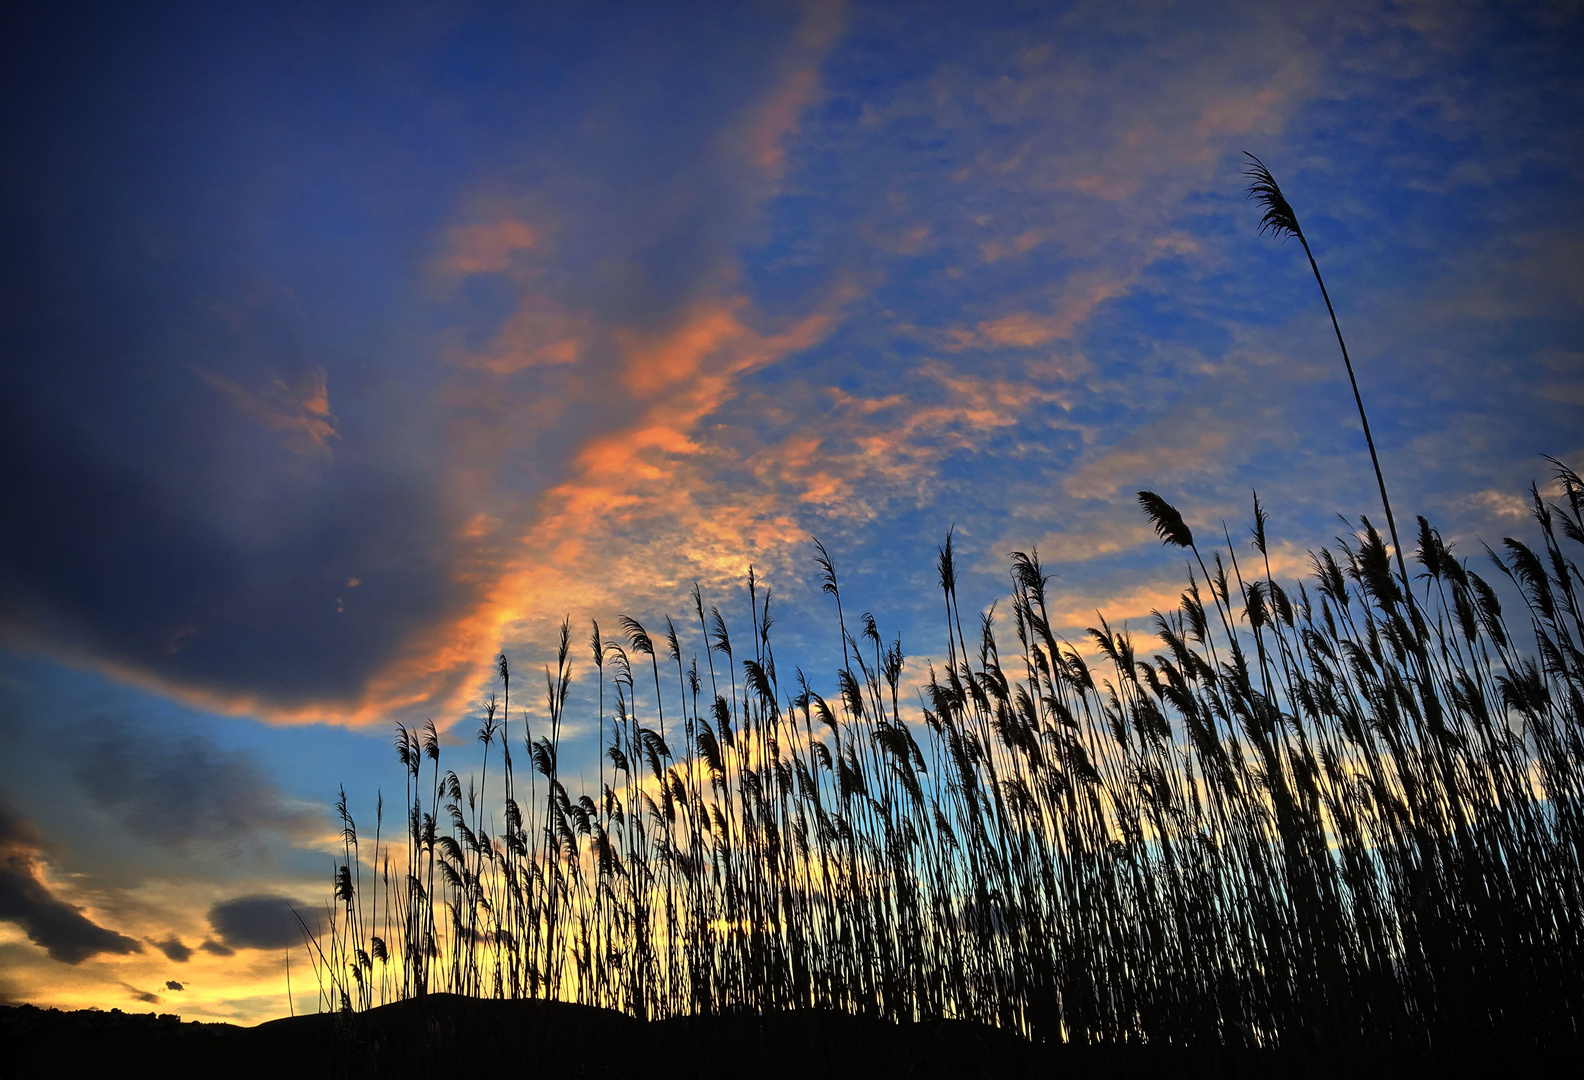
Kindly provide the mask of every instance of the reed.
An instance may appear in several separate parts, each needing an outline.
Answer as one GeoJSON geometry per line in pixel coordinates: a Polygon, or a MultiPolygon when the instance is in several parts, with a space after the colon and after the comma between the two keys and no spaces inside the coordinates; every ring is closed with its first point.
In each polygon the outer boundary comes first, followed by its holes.
{"type": "Polygon", "coordinates": [[[649,1017],[816,1008],[898,1020],[973,1018],[1040,1040],[1103,1044],[1446,1047],[1499,1037],[1518,1050],[1576,1036],[1584,1005],[1583,631],[1575,544],[1584,544],[1584,482],[1555,461],[1556,499],[1531,490],[1538,544],[1508,538],[1485,554],[1488,580],[1419,517],[1416,578],[1394,572],[1384,541],[1369,524],[1312,555],[1308,580],[1280,583],[1267,560],[1266,513],[1255,499],[1251,543],[1205,546],[1164,498],[1138,496],[1164,542],[1190,555],[1179,605],[1156,615],[1147,637],[1101,623],[1075,643],[1053,629],[1048,578],[1035,551],[1011,556],[1007,610],[961,611],[950,536],[939,555],[943,660],[918,672],[868,613],[853,619],[830,552],[815,544],[843,663],[824,679],[777,664],[769,589],[750,571],[736,628],[695,588],[691,618],[666,624],[663,644],[629,617],[618,640],[591,633],[604,763],[596,792],[570,792],[557,759],[573,672],[568,623],[545,679],[547,730],[516,729],[533,768],[527,803],[509,778],[486,790],[489,755],[509,716],[485,704],[477,787],[444,764],[435,727],[396,730],[406,828],[400,840],[377,836],[368,876],[344,794],[337,807],[344,829],[328,929],[312,954],[328,1000],[350,1011],[442,990],[483,997],[563,999],[649,1017]],[[498,814],[485,812],[483,791],[501,792],[498,814]]]}
{"type": "Polygon", "coordinates": [[[1263,209],[1259,231],[1262,236],[1268,232],[1280,239],[1296,238],[1304,251],[1329,315],[1349,379],[1378,486],[1400,574],[1405,586],[1410,581],[1379,459],[1352,363],[1330,297],[1309,242],[1302,230],[1296,214],[1273,175],[1261,160],[1253,154],[1245,152],[1248,163],[1244,175],[1250,182],[1246,197],[1263,209]]]}

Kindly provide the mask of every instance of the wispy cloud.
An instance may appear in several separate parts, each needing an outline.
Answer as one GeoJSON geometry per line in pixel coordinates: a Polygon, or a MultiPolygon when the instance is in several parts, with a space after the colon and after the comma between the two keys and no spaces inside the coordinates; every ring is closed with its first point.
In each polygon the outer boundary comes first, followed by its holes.
{"type": "Polygon", "coordinates": [[[1131,496],[1130,488],[1179,480],[1186,475],[1201,474],[1225,468],[1230,435],[1213,416],[1202,410],[1190,410],[1187,416],[1175,416],[1155,426],[1157,430],[1139,430],[1123,445],[1109,448],[1073,469],[1064,480],[1065,491],[1078,498],[1115,500],[1120,493],[1125,500],[1131,496]]]}
{"type": "Polygon", "coordinates": [[[475,275],[499,273],[510,269],[515,254],[532,250],[541,242],[540,234],[528,223],[507,216],[497,220],[455,226],[448,231],[445,251],[437,269],[446,277],[463,278],[475,275]]]}
{"type": "Polygon", "coordinates": [[[78,748],[73,773],[87,799],[119,822],[136,840],[209,858],[262,853],[266,834],[274,833],[302,839],[313,834],[320,823],[318,813],[288,803],[246,754],[224,751],[197,733],[179,737],[146,731],[136,732],[113,721],[99,720],[74,735],[78,748]]]}
{"type": "MultiPolygon", "coordinates": [[[[767,85],[707,137],[707,150],[696,166],[713,183],[727,182],[736,193],[716,211],[730,219],[718,245],[693,254],[695,273],[681,306],[649,310],[630,322],[599,315],[612,296],[571,296],[545,287],[546,268],[507,259],[538,246],[539,231],[527,224],[467,226],[449,233],[441,271],[516,274],[521,292],[514,309],[484,346],[454,352],[450,400],[460,408],[459,440],[468,448],[461,488],[483,506],[515,482],[511,473],[536,421],[556,432],[560,468],[530,503],[477,511],[464,526],[473,558],[457,568],[476,589],[474,605],[418,634],[370,680],[362,702],[335,715],[353,724],[418,707],[455,714],[470,697],[491,653],[517,623],[543,621],[573,605],[605,603],[621,586],[655,578],[643,561],[664,551],[682,563],[664,568],[664,581],[688,575],[714,580],[740,571],[744,552],[785,545],[801,534],[767,501],[729,513],[709,498],[712,450],[699,425],[740,393],[743,379],[818,345],[838,325],[853,289],[837,282],[800,315],[773,317],[759,310],[743,284],[735,239],[753,224],[786,173],[783,144],[798,131],[800,114],[820,95],[819,63],[841,33],[842,4],[811,5],[767,85]],[[632,575],[612,574],[608,538],[625,540],[632,575]]],[[[565,221],[557,225],[557,245],[575,245],[578,236],[565,221]]],[[[642,250],[623,252],[623,258],[650,258],[642,250]]]]}
{"type": "Polygon", "coordinates": [[[195,374],[216,391],[224,402],[243,416],[267,429],[282,434],[284,446],[296,454],[328,456],[331,452],[330,440],[338,437],[335,415],[330,414],[326,373],[322,368],[307,372],[291,384],[276,376],[259,391],[249,391],[231,380],[201,367],[194,367],[195,374]]]}

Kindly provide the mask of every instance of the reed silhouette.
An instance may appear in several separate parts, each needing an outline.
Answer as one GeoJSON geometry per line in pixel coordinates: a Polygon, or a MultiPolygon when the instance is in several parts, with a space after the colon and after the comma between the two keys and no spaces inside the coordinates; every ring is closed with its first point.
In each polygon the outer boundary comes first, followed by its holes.
{"type": "Polygon", "coordinates": [[[485,707],[477,784],[445,765],[435,727],[396,730],[406,828],[400,843],[377,839],[366,886],[357,829],[343,797],[336,806],[345,830],[328,929],[314,947],[324,1006],[355,1011],[428,994],[557,999],[649,1018],[813,1009],[900,1021],[973,1020],[1041,1041],[1099,1045],[1437,1048],[1498,1039],[1517,1051],[1576,1037],[1580,1006],[1584,652],[1577,566],[1561,545],[1584,542],[1584,482],[1555,462],[1559,499],[1531,491],[1540,547],[1509,538],[1488,559],[1523,597],[1522,633],[1510,627],[1495,589],[1420,518],[1413,606],[1371,526],[1313,554],[1310,580],[1284,585],[1270,573],[1264,509],[1255,501],[1251,551],[1200,550],[1181,514],[1155,494],[1138,496],[1165,543],[1192,554],[1180,602],[1142,639],[1101,622],[1078,644],[1053,633],[1047,577],[1035,552],[1011,556],[1009,617],[961,612],[950,537],[939,554],[944,659],[905,687],[903,646],[863,613],[851,628],[833,557],[815,546],[844,658],[825,694],[799,669],[783,680],[772,641],[770,591],[750,571],[743,600],[748,642],[736,644],[723,614],[695,590],[692,634],[669,622],[661,647],[635,619],[622,619],[623,639],[597,639],[595,674],[615,691],[604,751],[611,769],[596,795],[570,793],[557,764],[572,667],[569,623],[546,678],[546,722],[520,728],[535,776],[525,805],[506,795],[493,816],[481,803],[490,755],[505,731],[492,702],[485,707]],[[675,751],[657,726],[665,713],[681,746],[675,751]],[[634,657],[649,660],[651,680],[635,679],[634,657]]]}
{"type": "Polygon", "coordinates": [[[1268,232],[1277,237],[1297,239],[1304,251],[1322,296],[1336,336],[1349,379],[1378,486],[1401,578],[1406,586],[1409,578],[1379,459],[1351,360],[1330,298],[1311,248],[1299,224],[1296,214],[1271,173],[1261,160],[1251,153],[1244,152],[1249,162],[1244,175],[1251,182],[1246,195],[1263,209],[1259,232],[1262,236],[1268,232]]]}
{"type": "Polygon", "coordinates": [[[1302,244],[1332,319],[1374,467],[1393,551],[1368,521],[1312,555],[1308,581],[1279,583],[1268,560],[1267,512],[1254,496],[1250,549],[1199,543],[1178,509],[1152,491],[1137,498],[1163,543],[1189,556],[1181,600],[1143,638],[1100,621],[1077,643],[1058,637],[1038,552],[1011,554],[1009,615],[961,611],[951,534],[938,552],[942,639],[926,669],[909,679],[901,640],[847,606],[833,556],[813,541],[843,660],[825,682],[776,662],[770,589],[749,569],[738,632],[695,585],[692,612],[657,636],[626,615],[615,638],[590,630],[602,759],[596,792],[570,792],[557,762],[573,672],[571,625],[564,621],[538,730],[522,710],[522,745],[532,765],[526,802],[511,770],[509,664],[498,658],[505,708],[485,703],[478,782],[443,765],[436,727],[396,728],[405,824],[401,842],[383,841],[381,805],[368,887],[355,823],[341,795],[342,848],[324,935],[308,935],[323,1007],[350,1013],[435,994],[574,1002],[645,1020],[811,1011],[899,1022],[972,1021],[1050,1045],[1290,1051],[1321,1047],[1345,1065],[1500,1045],[1511,1055],[1576,1041],[1584,1008],[1584,803],[1584,611],[1572,543],[1584,545],[1584,481],[1554,459],[1555,501],[1530,490],[1539,548],[1508,538],[1487,557],[1524,606],[1515,631],[1494,588],[1418,517],[1417,577],[1410,576],[1351,360],[1310,246],[1274,177],[1250,154],[1250,196],[1265,209],[1261,228],[1302,244]],[[498,814],[485,809],[490,752],[500,742],[505,769],[498,814]]]}

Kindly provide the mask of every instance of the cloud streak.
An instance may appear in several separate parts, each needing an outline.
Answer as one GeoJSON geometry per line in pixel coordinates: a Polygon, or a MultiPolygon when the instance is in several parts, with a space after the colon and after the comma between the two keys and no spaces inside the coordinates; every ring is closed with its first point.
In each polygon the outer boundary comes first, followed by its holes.
{"type": "Polygon", "coordinates": [[[284,445],[296,454],[328,456],[331,452],[330,440],[338,437],[335,417],[330,413],[326,374],[323,369],[310,371],[292,385],[277,376],[260,392],[250,392],[228,379],[202,368],[194,368],[195,374],[217,392],[223,401],[244,417],[282,436],[284,445]]]}

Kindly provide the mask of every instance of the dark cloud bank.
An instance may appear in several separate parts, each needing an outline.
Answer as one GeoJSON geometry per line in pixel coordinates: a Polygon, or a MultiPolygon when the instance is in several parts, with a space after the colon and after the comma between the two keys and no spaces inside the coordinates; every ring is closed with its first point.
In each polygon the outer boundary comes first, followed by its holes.
{"type": "Polygon", "coordinates": [[[310,932],[318,933],[318,919],[312,909],[302,903],[275,894],[255,894],[237,898],[217,904],[210,910],[209,921],[216,934],[226,947],[271,950],[279,950],[302,944],[305,924],[310,932]]]}
{"type": "Polygon", "coordinates": [[[79,909],[54,897],[38,877],[37,866],[44,845],[35,827],[0,797],[0,918],[18,924],[34,943],[44,948],[52,959],[75,965],[99,953],[126,954],[141,951],[141,945],[135,940],[91,922],[79,909]]]}
{"type": "Polygon", "coordinates": [[[314,193],[348,188],[365,196],[415,176],[366,154],[336,183],[344,139],[375,125],[385,99],[350,75],[341,39],[306,57],[290,89],[280,84],[269,10],[193,24],[200,13],[88,20],[23,19],[0,47],[0,95],[28,103],[9,132],[11,159],[29,167],[0,170],[0,224],[10,241],[0,253],[0,333],[7,346],[0,377],[0,498],[17,526],[0,530],[0,633],[130,667],[176,684],[288,706],[354,699],[406,638],[470,600],[450,572],[457,521],[433,469],[399,452],[407,440],[444,445],[412,412],[425,397],[391,349],[360,329],[401,320],[368,304],[406,301],[402,282],[362,283],[378,301],[334,287],[354,253],[382,267],[411,264],[397,252],[431,227],[435,207],[361,231],[343,206],[334,230],[301,219],[323,211],[314,193]],[[257,244],[258,198],[280,210],[264,232],[306,224],[275,263],[257,244]],[[248,185],[272,170],[300,178],[301,186],[263,195],[248,185]],[[351,131],[325,130],[323,101],[349,103],[351,131]],[[234,134],[258,129],[296,133],[270,148],[234,134]],[[315,419],[336,429],[317,444],[292,427],[315,419]],[[316,413],[306,390],[328,378],[328,413],[316,413]],[[353,576],[363,583],[339,612],[337,599],[353,576]],[[200,50],[186,34],[210,34],[200,50]]]}

